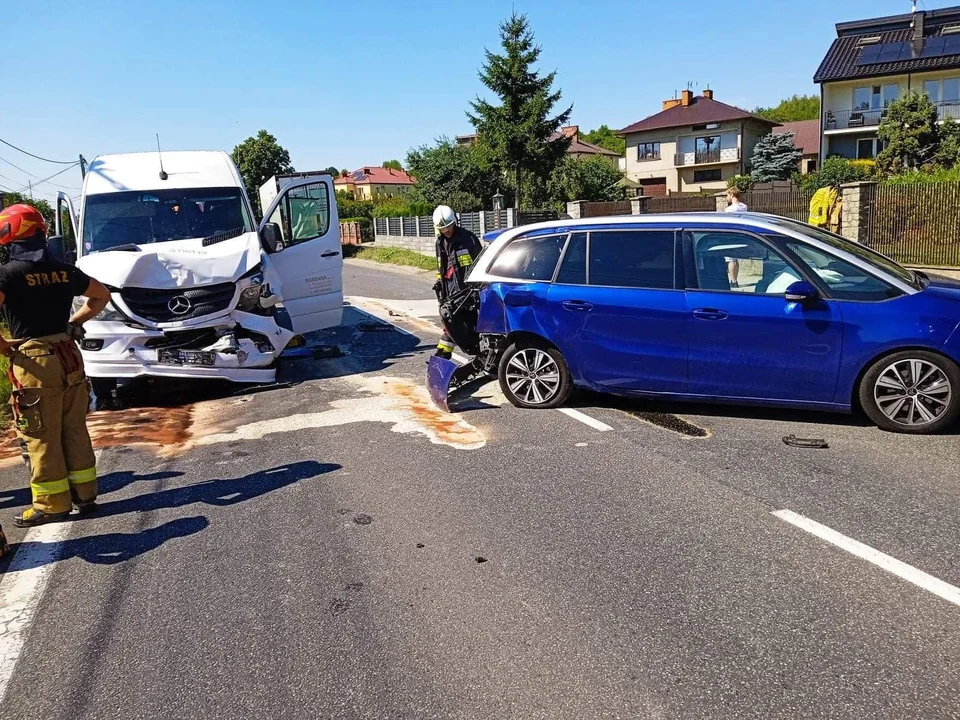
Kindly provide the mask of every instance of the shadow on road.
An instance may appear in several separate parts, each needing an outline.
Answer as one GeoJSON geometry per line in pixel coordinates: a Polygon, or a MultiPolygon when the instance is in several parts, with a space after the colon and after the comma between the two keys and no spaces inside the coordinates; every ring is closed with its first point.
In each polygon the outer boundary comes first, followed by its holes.
{"type": "MultiPolygon", "coordinates": [[[[333,472],[341,468],[339,464],[304,461],[249,474],[239,478],[210,480],[109,502],[101,502],[95,515],[69,521],[94,523],[103,518],[128,513],[139,513],[182,507],[196,503],[225,507],[248,501],[297,482],[333,472]]],[[[157,527],[132,533],[106,533],[54,543],[30,542],[12,544],[11,564],[20,556],[14,571],[21,571],[75,557],[97,564],[115,564],[138,556],[155,549],[170,539],[192,535],[206,528],[209,522],[205,516],[175,519],[157,527]]],[[[166,479],[183,475],[179,472],[163,472],[146,475],[124,472],[106,475],[100,492],[111,492],[137,481],[166,479]]],[[[12,572],[8,565],[4,573],[12,572]]]]}
{"type": "Polygon", "coordinates": [[[180,518],[156,527],[133,533],[110,533],[69,540],[58,543],[25,542],[11,546],[21,558],[14,571],[23,571],[74,558],[79,558],[89,563],[109,565],[124,562],[153,550],[172,539],[192,535],[206,528],[210,524],[206,517],[198,516],[189,518],[180,518]]]}
{"type": "Polygon", "coordinates": [[[253,473],[239,478],[207,480],[183,487],[172,488],[105,503],[101,502],[97,513],[89,518],[89,520],[132,512],[148,512],[163,509],[177,508],[196,503],[203,503],[216,506],[228,506],[240,503],[279,489],[299,481],[336,471],[342,467],[338,464],[304,461],[253,473]]]}

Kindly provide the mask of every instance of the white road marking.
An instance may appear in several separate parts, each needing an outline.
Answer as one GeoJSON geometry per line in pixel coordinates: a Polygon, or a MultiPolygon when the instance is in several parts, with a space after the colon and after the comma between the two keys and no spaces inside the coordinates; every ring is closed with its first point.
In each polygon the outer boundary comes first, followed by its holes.
{"type": "MultiPolygon", "coordinates": [[[[62,544],[70,534],[70,521],[37,526],[28,530],[20,544],[14,557],[0,581],[0,705],[2,705],[6,691],[33,620],[35,612],[43,597],[50,576],[63,548],[62,544]]],[[[99,466],[102,450],[95,450],[95,458],[99,466]]]]}
{"type": "Polygon", "coordinates": [[[53,569],[62,549],[62,542],[69,534],[70,522],[64,522],[38,526],[28,530],[14,558],[0,581],[0,704],[2,704],[10,680],[53,569]]]}
{"type": "Polygon", "coordinates": [[[780,510],[771,513],[779,518],[818,537],[823,540],[875,565],[898,577],[911,583],[955,605],[960,606],[960,589],[914,567],[819,523],[789,510],[780,510]]]}
{"type": "Polygon", "coordinates": [[[581,412],[570,408],[558,408],[558,411],[599,431],[610,431],[614,429],[612,427],[581,412]]]}

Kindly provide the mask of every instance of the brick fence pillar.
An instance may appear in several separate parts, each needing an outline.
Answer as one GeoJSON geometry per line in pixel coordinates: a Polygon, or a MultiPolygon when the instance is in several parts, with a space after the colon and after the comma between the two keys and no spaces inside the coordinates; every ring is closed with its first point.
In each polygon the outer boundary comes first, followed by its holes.
{"type": "Polygon", "coordinates": [[[871,201],[876,182],[870,181],[864,181],[845,184],[841,186],[842,206],[840,235],[855,242],[861,243],[868,240],[868,234],[869,215],[871,208],[871,201]]]}
{"type": "Polygon", "coordinates": [[[649,204],[648,206],[649,196],[639,196],[630,199],[631,207],[631,215],[647,214],[648,210],[649,204]]]}
{"type": "Polygon", "coordinates": [[[726,191],[719,193],[715,194],[716,207],[717,212],[724,212],[727,207],[727,195],[726,191]]]}
{"type": "Polygon", "coordinates": [[[582,210],[585,201],[576,200],[567,202],[566,206],[567,208],[566,212],[569,215],[571,219],[580,219],[583,217],[582,210]]]}

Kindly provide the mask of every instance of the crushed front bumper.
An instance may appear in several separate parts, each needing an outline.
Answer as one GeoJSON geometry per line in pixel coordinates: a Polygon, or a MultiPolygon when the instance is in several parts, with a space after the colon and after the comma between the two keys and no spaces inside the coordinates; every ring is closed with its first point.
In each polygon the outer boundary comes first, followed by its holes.
{"type": "Polygon", "coordinates": [[[150,329],[129,326],[121,322],[91,321],[85,325],[86,335],[81,347],[87,375],[94,378],[131,378],[145,376],[222,379],[244,383],[272,383],[276,376],[275,362],[294,334],[290,329],[279,326],[273,317],[235,311],[204,324],[182,327],[150,329]],[[169,361],[180,350],[193,353],[200,352],[213,360],[211,365],[196,365],[169,361]]]}

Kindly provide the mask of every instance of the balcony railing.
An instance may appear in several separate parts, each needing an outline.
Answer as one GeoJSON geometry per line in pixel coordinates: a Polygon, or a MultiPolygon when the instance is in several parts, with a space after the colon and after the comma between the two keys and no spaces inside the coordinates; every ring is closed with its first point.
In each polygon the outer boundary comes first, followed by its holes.
{"type": "Polygon", "coordinates": [[[740,153],[739,148],[725,148],[683,153],[676,153],[674,162],[675,166],[681,166],[698,165],[716,163],[738,162],[740,159],[740,153]]]}
{"type": "MultiPolygon", "coordinates": [[[[823,127],[824,131],[844,129],[870,128],[879,126],[887,116],[887,109],[868,109],[833,111],[826,111],[823,120],[823,127]]],[[[949,117],[960,121],[960,102],[937,103],[938,119],[943,120],[949,117]]]]}

